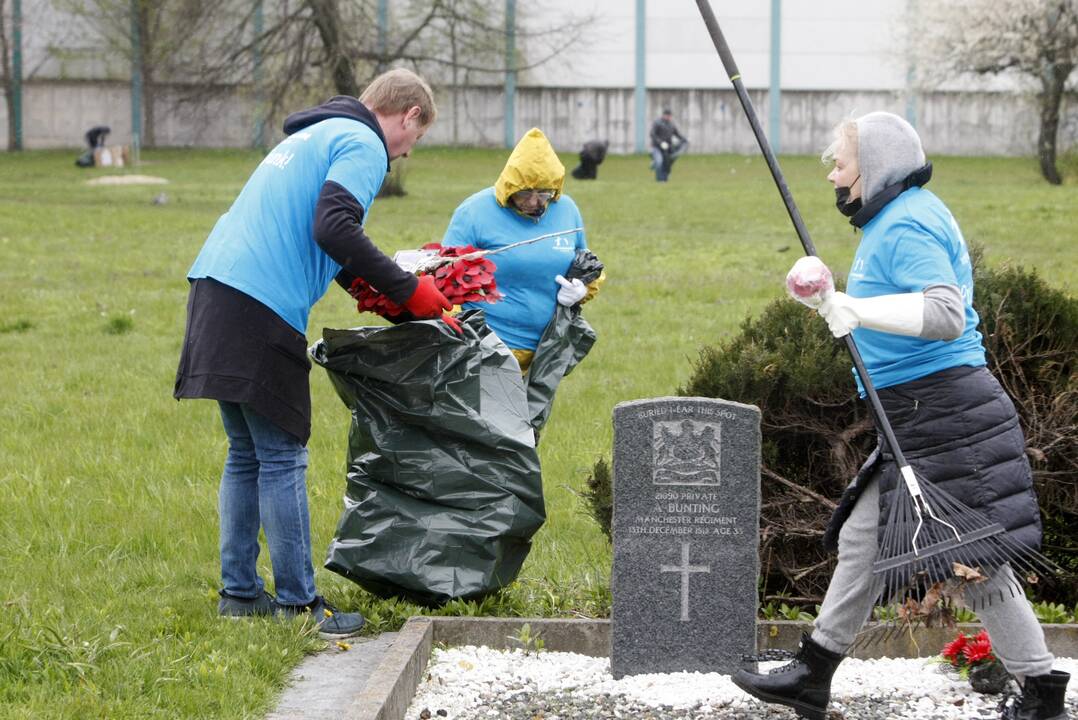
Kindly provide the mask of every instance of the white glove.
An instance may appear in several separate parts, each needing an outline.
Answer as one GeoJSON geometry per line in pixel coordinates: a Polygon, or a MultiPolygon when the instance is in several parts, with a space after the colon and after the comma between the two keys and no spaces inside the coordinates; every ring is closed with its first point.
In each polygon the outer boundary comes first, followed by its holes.
{"type": "Polygon", "coordinates": [[[669,143],[665,141],[661,141],[660,144],[660,148],[665,151],[669,149],[669,143]]]}
{"type": "Polygon", "coordinates": [[[843,337],[859,327],[900,335],[917,337],[922,333],[924,318],[924,294],[920,292],[878,296],[869,298],[854,298],[843,292],[834,292],[828,295],[817,311],[826,321],[835,338],[843,337]]]}
{"type": "Polygon", "coordinates": [[[556,282],[561,286],[557,294],[557,302],[562,305],[570,307],[580,302],[587,294],[587,286],[583,284],[581,280],[576,278],[570,281],[565,279],[561,274],[555,277],[556,282]]]}

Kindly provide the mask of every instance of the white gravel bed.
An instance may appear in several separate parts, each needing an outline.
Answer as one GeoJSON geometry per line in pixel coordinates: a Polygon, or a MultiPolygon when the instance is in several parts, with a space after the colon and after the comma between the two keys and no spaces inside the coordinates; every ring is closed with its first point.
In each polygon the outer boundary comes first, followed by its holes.
{"type": "MultiPolygon", "coordinates": [[[[645,674],[616,680],[611,676],[609,659],[559,652],[495,651],[485,647],[466,646],[435,650],[423,682],[405,716],[406,720],[432,719],[465,720],[487,718],[541,718],[545,720],[567,720],[571,718],[796,718],[794,711],[758,702],[734,686],[727,675],[704,673],[645,674]]],[[[966,681],[929,659],[887,659],[871,660],[846,659],[839,667],[832,681],[831,718],[964,720],[998,717],[997,706],[1003,696],[976,694],[966,681]]],[[[1078,680],[1068,685],[1067,702],[1072,717],[1078,718],[1078,680]]],[[[1058,658],[1055,667],[1078,677],[1078,659],[1058,658]]],[[[761,672],[783,663],[760,663],[761,672]]]]}

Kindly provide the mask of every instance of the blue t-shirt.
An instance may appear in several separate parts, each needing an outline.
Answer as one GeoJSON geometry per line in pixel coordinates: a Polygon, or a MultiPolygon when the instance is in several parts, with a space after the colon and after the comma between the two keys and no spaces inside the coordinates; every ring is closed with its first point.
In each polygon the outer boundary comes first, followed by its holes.
{"type": "MultiPolygon", "coordinates": [[[[503,298],[495,303],[467,303],[464,307],[484,309],[487,323],[510,349],[534,351],[555,310],[558,285],[554,276],[565,274],[573,261],[577,249],[586,249],[585,234],[581,232],[547,239],[490,256],[496,267],[495,282],[503,298]]],[[[563,194],[558,201],[549,203],[546,212],[537,220],[524,217],[496,202],[494,188],[487,188],[466,199],[455,211],[441,243],[445,246],[472,246],[478,249],[495,249],[520,241],[555,232],[583,227],[582,215],[570,197],[563,194]]]]}
{"type": "MultiPolygon", "coordinates": [[[[930,340],[858,328],[852,332],[874,386],[881,388],[901,384],[952,367],[985,365],[985,352],[977,326],[980,320],[973,306],[973,285],[972,268],[966,245],[957,223],[945,205],[930,191],[914,186],[897,197],[863,228],[864,233],[848,277],[847,293],[854,297],[873,297],[882,295],[921,292],[929,286],[944,284],[958,287],[965,303],[965,327],[961,336],[953,341],[930,340]]],[[[864,397],[863,387],[858,377],[859,390],[864,397]]]]}
{"type": "Polygon", "coordinates": [[[315,208],[324,182],[333,181],[348,190],[363,209],[365,221],[386,174],[387,158],[385,147],[374,131],[360,121],[347,118],[330,118],[313,124],[290,135],[273,149],[255,170],[229,210],[220,217],[187,275],[191,279],[211,277],[264,303],[301,334],[305,333],[310,309],[324,294],[341,267],[317,245],[312,234],[315,208]]]}

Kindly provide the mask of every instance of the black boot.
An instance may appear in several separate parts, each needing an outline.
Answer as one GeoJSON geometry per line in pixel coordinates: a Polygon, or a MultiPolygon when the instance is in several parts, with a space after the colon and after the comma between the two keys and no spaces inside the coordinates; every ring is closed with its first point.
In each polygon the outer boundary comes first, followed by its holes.
{"type": "Polygon", "coordinates": [[[1065,691],[1070,677],[1069,673],[1054,670],[1047,674],[1026,678],[1021,694],[1016,697],[1006,698],[999,708],[1001,712],[1001,720],[1067,720],[1067,712],[1065,706],[1065,691]]]}
{"type": "Polygon", "coordinates": [[[783,666],[770,670],[768,674],[752,673],[741,669],[731,677],[734,684],[754,697],[769,703],[777,703],[794,708],[802,718],[813,720],[825,720],[830,694],[831,677],[844,656],[827,650],[813,641],[807,634],[802,636],[800,648],[793,661],[783,666]]]}

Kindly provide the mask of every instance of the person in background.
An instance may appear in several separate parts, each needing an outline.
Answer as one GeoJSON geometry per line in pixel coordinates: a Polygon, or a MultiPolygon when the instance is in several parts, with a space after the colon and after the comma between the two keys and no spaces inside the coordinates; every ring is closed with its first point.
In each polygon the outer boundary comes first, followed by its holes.
{"type": "Polygon", "coordinates": [[[668,108],[664,108],[660,117],[654,121],[650,131],[652,162],[651,167],[655,172],[657,181],[664,182],[668,180],[674,160],[685,151],[688,141],[679,131],[674,124],[672,111],[668,108]]]}
{"type": "Polygon", "coordinates": [[[173,396],[217,400],[229,445],[219,489],[221,587],[218,611],[222,617],[310,613],[324,636],[346,636],[358,633],[365,622],[361,614],[337,612],[316,590],[312,561],[306,476],[311,416],[306,330],[310,310],[335,280],[347,290],[356,278],[364,278],[417,318],[438,318],[451,306],[429,277],[420,278],[401,269],[366,237],[363,226],[392,159],[406,156],[434,121],[437,110],[428,83],[408,70],[394,69],[375,78],[360,97],[336,96],[324,104],[289,115],[283,126],[287,137],[261,161],[230,208],[216,224],[187,274],[190,282],[186,328],[173,396]],[[272,565],[276,597],[267,592],[257,570],[260,527],[264,530],[272,565]]]}
{"type": "Polygon", "coordinates": [[[76,160],[76,165],[82,167],[93,167],[95,163],[95,153],[102,151],[105,147],[106,140],[111,131],[110,127],[101,125],[91,127],[85,134],[88,149],[76,160]]]}
{"type": "Polygon", "coordinates": [[[527,131],[514,149],[494,186],[479,191],[461,203],[453,214],[442,241],[443,246],[472,246],[480,250],[498,249],[513,243],[556,232],[580,228],[579,232],[549,238],[495,255],[495,280],[502,299],[494,303],[469,303],[464,306],[484,309],[487,324],[512,351],[524,372],[528,369],[542,334],[553,316],[557,304],[571,306],[591,300],[605,278],[605,274],[586,287],[579,279],[568,280],[564,277],[578,250],[586,249],[583,219],[574,201],[562,192],[565,169],[546,137],[538,128],[527,131]]]}
{"type": "MultiPolygon", "coordinates": [[[[863,231],[845,292],[833,292],[816,307],[836,338],[852,333],[896,437],[921,482],[930,482],[1007,530],[1013,539],[1035,550],[1041,543],[1041,525],[1023,433],[1012,401],[988,370],[973,303],[973,274],[969,254],[957,222],[942,201],[925,187],[932,174],[916,130],[903,119],[890,113],[876,112],[841,123],[822,159],[835,162],[828,178],[835,188],[837,209],[863,231]]],[[[803,637],[796,660],[765,675],[740,670],[731,678],[738,687],[763,701],[794,707],[802,717],[825,719],[832,675],[869,617],[876,599],[873,569],[886,519],[905,488],[892,454],[877,446],[846,491],[827,529],[823,543],[839,557],[811,634],[803,637]]],[[[1042,629],[1009,564],[985,558],[979,563],[988,579],[965,587],[966,606],[973,608],[991,637],[993,652],[1023,688],[1016,703],[1002,708],[1008,720],[1064,720],[1067,672],[1055,671],[1042,629]]]]}
{"type": "Polygon", "coordinates": [[[605,159],[609,143],[608,141],[593,140],[585,143],[579,155],[580,163],[571,173],[575,179],[597,179],[597,168],[605,159]]]}

